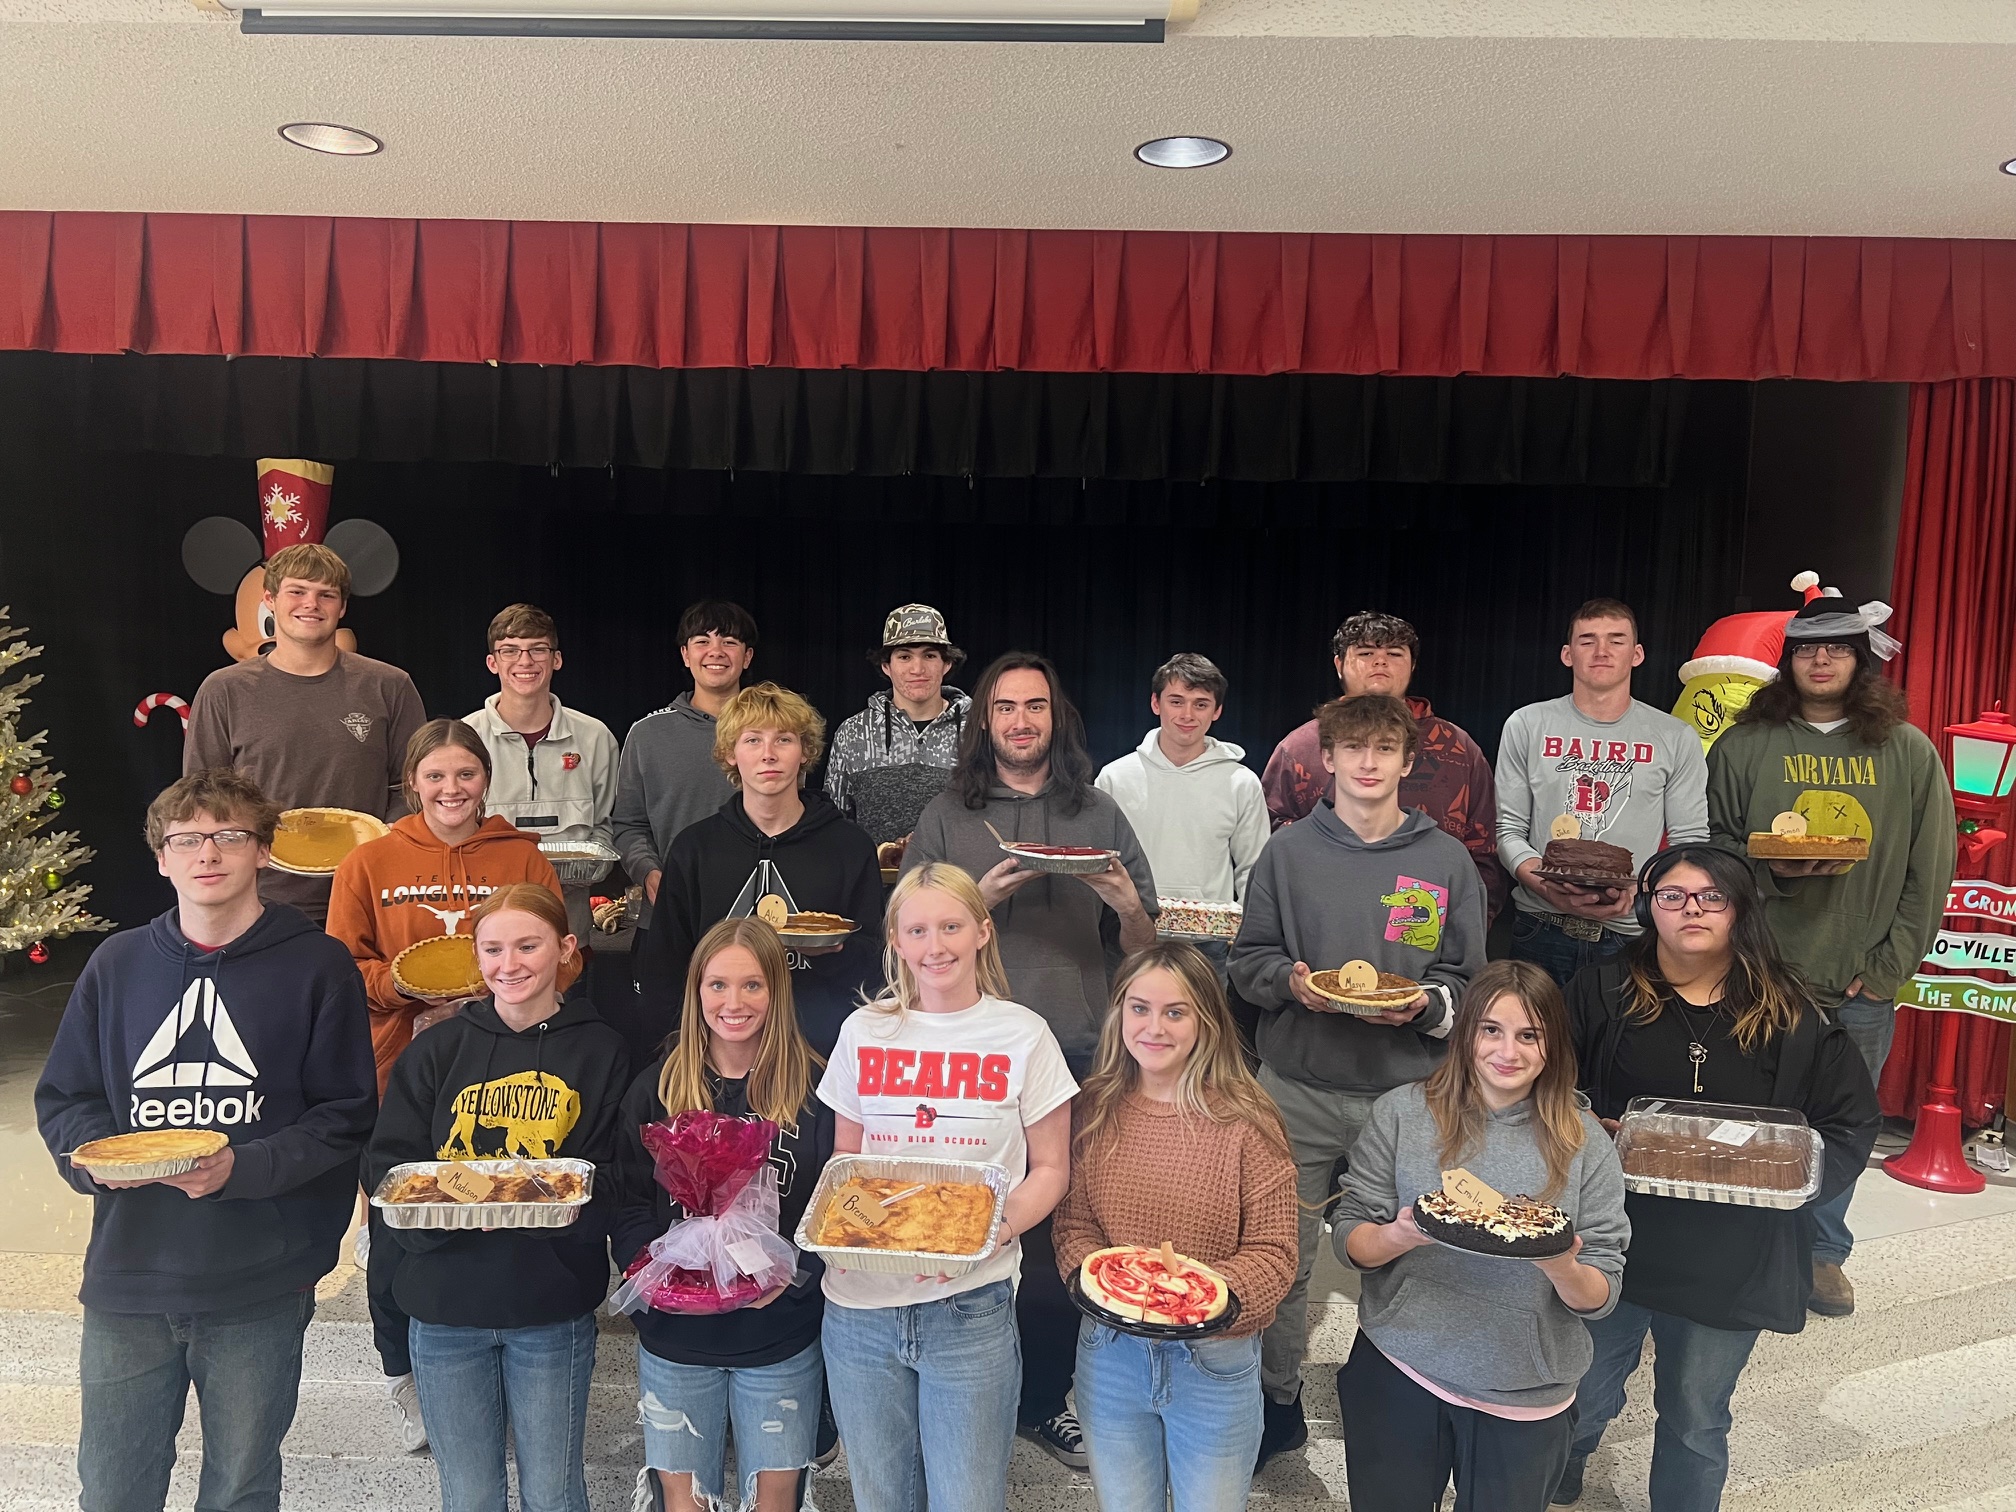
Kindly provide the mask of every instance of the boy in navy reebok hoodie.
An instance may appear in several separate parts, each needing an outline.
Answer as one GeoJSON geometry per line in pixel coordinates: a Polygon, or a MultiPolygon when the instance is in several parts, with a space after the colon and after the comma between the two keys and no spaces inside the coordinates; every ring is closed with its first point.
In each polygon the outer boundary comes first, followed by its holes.
{"type": "Polygon", "coordinates": [[[85,1507],[158,1508],[164,1503],[189,1384],[197,1389],[203,1432],[202,1505],[277,1509],[281,1476],[280,1444],[293,1418],[315,1282],[332,1268],[354,1204],[357,1163],[375,1114],[375,1081],[362,982],[344,947],[287,904],[262,904],[256,891],[280,811],[243,775],[221,768],[189,774],[159,795],[147,810],[147,840],[178,895],[178,908],[105,942],[89,960],[72,994],[35,1096],[39,1128],[66,1179],[95,1201],[83,1278],[82,1421],[78,1460],[85,1507]],[[87,1141],[129,1131],[212,1128],[231,1142],[183,1176],[138,1183],[99,1183],[62,1157],[87,1141]]]}

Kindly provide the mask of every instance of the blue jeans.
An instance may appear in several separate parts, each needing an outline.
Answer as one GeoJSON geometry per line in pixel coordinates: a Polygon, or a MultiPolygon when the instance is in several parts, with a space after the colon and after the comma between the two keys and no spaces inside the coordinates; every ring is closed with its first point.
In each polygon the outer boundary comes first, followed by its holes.
{"type": "Polygon", "coordinates": [[[1000,1512],[1005,1503],[1007,1470],[1016,1427],[1021,1377],[1021,1359],[1011,1282],[1004,1280],[947,1298],[900,1307],[861,1309],[827,1303],[822,1341],[835,1415],[843,1439],[856,1512],[923,1512],[928,1497],[929,1512],[1000,1512]]]}
{"type": "Polygon", "coordinates": [[[280,1505],[282,1470],[280,1445],[294,1418],[302,1365],[303,1337],[315,1310],[311,1288],[240,1308],[185,1314],[127,1314],[85,1309],[81,1351],[81,1428],[77,1460],[83,1512],[160,1512],[166,1498],[189,1388],[196,1388],[203,1439],[202,1463],[195,1505],[201,1512],[274,1512],[280,1505]]]}
{"type": "Polygon", "coordinates": [[[1639,1363],[1648,1330],[1654,1341],[1654,1403],[1656,1415],[1650,1482],[1651,1512],[1716,1512],[1728,1474],[1729,1404],[1739,1377],[1755,1345],[1759,1330],[1719,1330],[1622,1301],[1609,1316],[1586,1321],[1594,1347],[1594,1358],[1578,1389],[1579,1425],[1571,1453],[1582,1458],[1595,1450],[1605,1428],[1624,1406],[1626,1380],[1639,1363]]]}
{"type": "MultiPolygon", "coordinates": [[[[1859,994],[1844,1000],[1830,1015],[1848,1034],[1862,1056],[1873,1083],[1878,1083],[1894,1037],[1896,1018],[1895,1004],[1859,994]]],[[[1853,1236],[1847,1225],[1847,1212],[1856,1188],[1852,1185],[1813,1209],[1815,1232],[1813,1260],[1845,1264],[1853,1250],[1853,1236]]]]}
{"type": "Polygon", "coordinates": [[[1102,1512],[1238,1512],[1246,1506],[1262,1431],[1259,1335],[1188,1343],[1149,1340],[1119,1333],[1087,1318],[1080,1323],[1076,1375],[1077,1411],[1091,1460],[1091,1473],[1102,1512]]]}
{"type": "Polygon", "coordinates": [[[1629,942],[1629,937],[1607,929],[1599,941],[1585,941],[1572,938],[1557,924],[1515,907],[1511,933],[1511,958],[1539,965],[1563,987],[1584,967],[1601,963],[1619,954],[1629,942]]]}
{"type": "Polygon", "coordinates": [[[644,1438],[645,1464],[649,1469],[691,1475],[698,1494],[719,1505],[753,1507],[758,1473],[803,1470],[813,1462],[824,1380],[821,1347],[816,1339],[793,1357],[765,1366],[726,1368],[683,1364],[662,1359],[640,1346],[638,1351],[639,1411],[644,1438]],[[739,1501],[723,1501],[724,1455],[731,1431],[742,1494],[739,1501]]]}
{"type": "Polygon", "coordinates": [[[583,1440],[597,1335],[592,1313],[566,1322],[514,1329],[478,1329],[412,1322],[410,1344],[415,1380],[441,1486],[442,1512],[507,1512],[506,1424],[515,1442],[521,1512],[588,1512],[583,1440]]]}

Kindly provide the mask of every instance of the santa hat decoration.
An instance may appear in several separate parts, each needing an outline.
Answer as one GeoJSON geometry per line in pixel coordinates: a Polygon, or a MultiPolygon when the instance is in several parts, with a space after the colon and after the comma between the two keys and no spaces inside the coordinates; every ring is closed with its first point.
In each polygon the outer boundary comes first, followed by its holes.
{"type": "Polygon", "coordinates": [[[303,459],[261,459],[257,460],[259,509],[264,556],[268,558],[287,546],[322,542],[328,518],[334,466],[303,459]]]}
{"type": "MultiPolygon", "coordinates": [[[[1704,675],[1744,675],[1766,683],[1777,678],[1786,624],[1792,619],[1794,610],[1747,612],[1726,616],[1706,628],[1691,658],[1678,669],[1682,683],[1704,675]]],[[[1803,603],[1810,604],[1821,598],[1840,598],[1839,589],[1821,587],[1817,573],[1799,572],[1789,586],[1803,595],[1803,603]]]]}

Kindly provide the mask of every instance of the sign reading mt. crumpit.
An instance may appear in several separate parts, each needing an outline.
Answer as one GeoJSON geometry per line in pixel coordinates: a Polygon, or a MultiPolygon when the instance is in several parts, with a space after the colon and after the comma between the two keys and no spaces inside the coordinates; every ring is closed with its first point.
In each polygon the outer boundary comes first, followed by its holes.
{"type": "Polygon", "coordinates": [[[1985,881],[1956,881],[1948,891],[1944,919],[1961,923],[1963,928],[1940,930],[1928,950],[1919,972],[1899,989],[1899,1005],[1934,1011],[1964,1012],[2016,1025],[2016,889],[1985,881]],[[1994,981],[1975,974],[1984,971],[1996,975],[1994,981]]]}

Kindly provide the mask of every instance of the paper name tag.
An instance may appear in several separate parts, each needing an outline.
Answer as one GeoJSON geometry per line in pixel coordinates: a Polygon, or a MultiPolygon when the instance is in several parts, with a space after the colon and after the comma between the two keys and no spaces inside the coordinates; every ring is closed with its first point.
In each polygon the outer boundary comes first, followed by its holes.
{"type": "Polygon", "coordinates": [[[753,1275],[760,1270],[767,1269],[770,1264],[770,1257],[762,1244],[752,1238],[733,1242],[726,1246],[726,1253],[744,1276],[753,1275]]]}
{"type": "Polygon", "coordinates": [[[1499,1192],[1463,1168],[1442,1172],[1442,1189],[1444,1193],[1464,1206],[1495,1214],[1503,1207],[1505,1199],[1499,1192]]]}
{"type": "Polygon", "coordinates": [[[1579,839],[1581,834],[1581,822],[1574,816],[1564,813],[1553,820],[1549,828],[1550,838],[1556,840],[1579,839]]]}
{"type": "Polygon", "coordinates": [[[495,1186],[494,1180],[464,1164],[458,1162],[445,1165],[436,1174],[436,1187],[460,1203],[479,1203],[488,1200],[495,1186]]]}
{"type": "Polygon", "coordinates": [[[755,911],[757,917],[773,928],[781,929],[789,915],[789,910],[784,900],[776,894],[766,894],[758,901],[755,911]]]}
{"type": "Polygon", "coordinates": [[[858,1186],[849,1185],[842,1188],[836,1199],[836,1207],[843,1221],[863,1229],[879,1227],[888,1218],[888,1209],[865,1189],[858,1186]]]}
{"type": "Polygon", "coordinates": [[[1733,1146],[1740,1146],[1749,1142],[1757,1132],[1757,1125],[1725,1119],[1707,1133],[1706,1138],[1711,1141],[1733,1146]]]}
{"type": "Polygon", "coordinates": [[[1788,811],[1779,814],[1773,818],[1771,825],[1771,834],[1783,836],[1802,836],[1808,833],[1808,820],[1804,815],[1793,811],[1788,811]]]}
{"type": "Polygon", "coordinates": [[[1378,984],[1378,971],[1371,963],[1361,960],[1355,960],[1344,963],[1337,972],[1339,990],[1346,992],[1362,993],[1376,991],[1378,984]]]}

